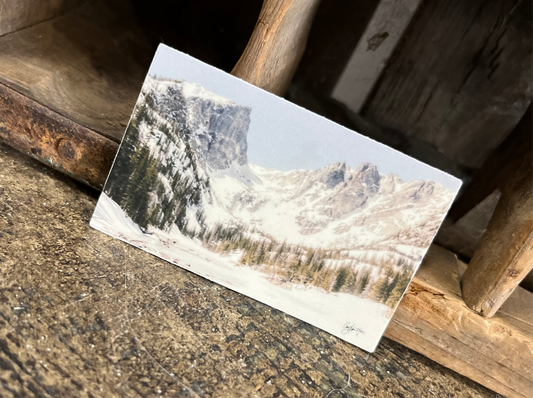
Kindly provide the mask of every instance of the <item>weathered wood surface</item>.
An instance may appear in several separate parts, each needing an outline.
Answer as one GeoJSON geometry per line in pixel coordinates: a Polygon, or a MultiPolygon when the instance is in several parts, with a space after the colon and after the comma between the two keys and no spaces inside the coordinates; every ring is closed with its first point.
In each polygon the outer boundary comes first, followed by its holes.
{"type": "Polygon", "coordinates": [[[532,104],[530,103],[529,107],[524,115],[512,132],[506,139],[487,159],[481,168],[475,173],[471,182],[465,187],[464,191],[452,207],[449,214],[450,218],[457,221],[483,201],[496,190],[502,191],[509,182],[511,176],[521,169],[520,168],[527,164],[527,157],[530,157],[533,151],[533,117],[532,104]]]}
{"type": "MultiPolygon", "coordinates": [[[[22,127],[28,114],[6,113],[5,118],[9,134],[3,134],[3,141],[27,153],[34,149],[33,156],[97,189],[101,189],[115,153],[108,148],[116,148],[104,136],[118,143],[121,139],[148,68],[153,51],[139,30],[128,3],[122,0],[103,1],[97,0],[86,4],[66,14],[16,33],[0,38],[0,83],[26,96],[25,106],[41,112],[40,103],[64,118],[67,131],[69,123],[76,126],[69,134],[76,136],[78,150],[82,147],[83,134],[93,137],[102,136],[98,144],[106,149],[93,152],[79,151],[74,162],[66,162],[47,140],[58,139],[58,125],[48,125],[50,118],[39,118],[41,131],[51,135],[34,134],[31,143],[25,141],[22,127]],[[38,156],[39,149],[45,156],[38,156]]],[[[267,90],[285,91],[304,49],[307,35],[318,1],[297,0],[280,2],[267,1],[248,47],[235,70],[240,77],[247,77],[267,90]],[[267,41],[262,44],[256,41],[259,36],[267,41]],[[247,75],[251,70],[246,66],[255,67],[253,75],[247,75]],[[254,62],[253,55],[260,57],[254,62]],[[269,31],[263,31],[268,24],[269,31]]],[[[24,100],[8,90],[4,90],[5,95],[24,100]]],[[[7,107],[1,112],[9,112],[7,107]]]]}
{"type": "Polygon", "coordinates": [[[381,0],[329,0],[321,2],[311,27],[306,48],[292,82],[298,89],[305,88],[315,94],[329,96],[361,38],[367,26],[381,0]]]}
{"type": "Polygon", "coordinates": [[[81,4],[87,0],[41,0],[37,1],[33,0],[4,0],[0,2],[0,36],[5,35],[55,17],[81,4]]]}
{"type": "Polygon", "coordinates": [[[524,114],[531,99],[532,47],[531,22],[532,7],[531,0],[499,0],[487,2],[483,0],[464,1],[460,0],[425,0],[396,50],[362,111],[363,116],[375,123],[429,143],[453,160],[464,166],[475,168],[480,167],[487,156],[510,132],[524,114]]]}
{"type": "MultiPolygon", "coordinates": [[[[474,310],[485,316],[492,316],[513,290],[533,267],[533,254],[531,249],[533,234],[533,138],[532,108],[531,104],[526,113],[514,130],[500,147],[492,153],[478,172],[450,213],[452,218],[462,217],[457,224],[467,217],[462,215],[472,207],[479,208],[489,195],[499,192],[499,199],[486,230],[478,244],[463,279],[463,295],[466,303],[474,310]]],[[[477,218],[482,221],[487,215],[481,214],[477,218]]]]}
{"type": "Polygon", "coordinates": [[[66,118],[5,86],[0,83],[0,140],[28,155],[88,185],[98,189],[102,189],[118,147],[117,143],[66,118]]]}
{"type": "Polygon", "coordinates": [[[236,76],[252,84],[278,95],[284,94],[292,78],[305,49],[310,27],[319,4],[321,0],[265,0],[254,31],[244,52],[232,72],[236,76]]]}
{"type": "Polygon", "coordinates": [[[434,242],[443,247],[444,247],[468,260],[472,258],[486,229],[502,193],[498,190],[495,191],[479,203],[465,215],[455,222],[448,216],[439,230],[434,242]]]}
{"type": "Polygon", "coordinates": [[[419,6],[424,0],[381,0],[366,29],[348,61],[331,94],[333,98],[341,102],[354,112],[358,113],[365,102],[396,47],[410,23],[419,6]]]}
{"type": "Polygon", "coordinates": [[[462,280],[463,297],[466,304],[476,312],[487,317],[493,316],[496,312],[522,280],[533,268],[533,183],[532,156],[524,156],[521,167],[508,176],[509,182],[504,188],[493,215],[476,251],[470,262],[462,280]]]}
{"type": "MultiPolygon", "coordinates": [[[[524,305],[513,307],[509,306],[492,318],[484,318],[471,311],[462,300],[458,274],[458,262],[453,254],[436,246],[432,246],[421,267],[403,299],[386,332],[386,336],[508,397],[529,397],[533,387],[533,325],[531,319],[531,306],[524,305]]],[[[533,303],[533,293],[521,289],[516,293],[520,295],[519,301],[533,303]]]]}
{"type": "Polygon", "coordinates": [[[37,397],[212,397],[216,398],[263,397],[355,398],[370,397],[388,398],[411,397],[497,398],[493,392],[388,339],[383,340],[375,353],[369,354],[318,329],[263,304],[227,289],[90,228],[88,222],[96,202],[97,194],[0,143],[0,395],[4,398],[37,397]]]}
{"type": "Polygon", "coordinates": [[[66,118],[116,141],[120,142],[155,50],[146,44],[143,34],[138,29],[127,1],[119,0],[96,0],[87,2],[80,7],[64,15],[0,38],[0,82],[55,111],[66,118]]]}

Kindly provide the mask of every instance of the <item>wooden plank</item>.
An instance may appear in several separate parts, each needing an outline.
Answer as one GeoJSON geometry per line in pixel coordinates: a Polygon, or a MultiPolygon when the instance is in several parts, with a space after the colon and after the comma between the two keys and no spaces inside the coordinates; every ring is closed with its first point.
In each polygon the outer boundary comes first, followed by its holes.
{"type": "MultiPolygon", "coordinates": [[[[533,327],[530,319],[531,307],[523,306],[514,306],[502,313],[490,318],[481,317],[470,310],[462,300],[458,274],[458,262],[453,254],[437,246],[433,245],[394,315],[385,335],[394,340],[463,375],[507,397],[529,397],[533,387],[533,327]]],[[[520,301],[533,302],[533,294],[520,288],[520,301]]]]}
{"type": "Polygon", "coordinates": [[[381,0],[335,0],[321,2],[311,27],[306,49],[291,84],[297,91],[304,89],[316,95],[329,96],[332,91],[356,47],[360,41],[370,20],[381,0]]]}
{"type": "Polygon", "coordinates": [[[97,0],[87,2],[75,10],[59,17],[0,38],[0,82],[59,113],[66,118],[119,142],[129,119],[155,49],[150,46],[137,26],[128,2],[121,0],[97,0]]]}
{"type": "Polygon", "coordinates": [[[464,1],[460,0],[425,0],[403,38],[373,92],[362,110],[362,115],[378,125],[393,129],[431,144],[451,159],[466,167],[478,168],[493,149],[500,144],[522,117],[531,99],[532,47],[531,24],[532,1],[498,0],[487,2],[483,0],[464,1]]]}
{"type": "Polygon", "coordinates": [[[86,0],[42,0],[38,1],[32,0],[3,0],[0,4],[0,36],[25,28],[62,14],[67,11],[83,3],[86,0]]]}
{"type": "Polygon", "coordinates": [[[409,24],[422,0],[381,0],[361,39],[354,50],[332,92],[332,97],[344,104],[352,111],[358,113],[363,105],[386,65],[396,46],[409,24]]]}
{"type": "Polygon", "coordinates": [[[312,21],[320,0],[265,0],[257,23],[247,46],[232,72],[236,76],[252,84],[278,95],[285,93],[304,51],[312,21]]]}
{"type": "Polygon", "coordinates": [[[28,155],[88,185],[100,190],[102,189],[107,175],[118,147],[117,143],[80,125],[37,103],[9,88],[0,83],[0,140],[28,155]]]}

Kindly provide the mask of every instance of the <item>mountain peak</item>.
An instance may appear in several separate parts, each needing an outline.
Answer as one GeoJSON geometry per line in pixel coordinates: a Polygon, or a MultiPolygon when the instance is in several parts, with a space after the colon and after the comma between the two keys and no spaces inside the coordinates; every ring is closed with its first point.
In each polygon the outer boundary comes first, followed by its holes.
{"type": "Polygon", "coordinates": [[[182,92],[185,99],[188,100],[196,98],[208,101],[221,105],[237,105],[230,100],[215,94],[210,91],[206,89],[201,85],[197,83],[183,82],[182,85],[182,92]]]}
{"type": "Polygon", "coordinates": [[[187,141],[199,165],[204,169],[221,170],[230,168],[232,164],[236,163],[241,166],[247,164],[247,137],[250,121],[251,107],[239,105],[210,91],[197,83],[178,80],[164,80],[151,78],[151,85],[146,88],[147,94],[151,94],[153,111],[158,112],[186,133],[187,141]]]}
{"type": "Polygon", "coordinates": [[[345,162],[337,162],[325,168],[325,172],[320,179],[327,187],[331,189],[335,187],[339,184],[345,181],[345,177],[346,173],[348,167],[345,162]]]}
{"type": "Polygon", "coordinates": [[[403,180],[397,174],[393,173],[391,173],[387,178],[394,182],[398,184],[403,184],[403,180]]]}
{"type": "Polygon", "coordinates": [[[376,166],[372,164],[368,163],[362,163],[356,168],[355,173],[356,175],[367,188],[370,194],[376,194],[379,190],[381,179],[382,178],[376,166]]]}
{"type": "Polygon", "coordinates": [[[427,180],[421,180],[419,181],[414,181],[407,184],[404,196],[408,199],[413,201],[417,201],[424,200],[433,195],[434,192],[438,185],[435,182],[427,180]]]}
{"type": "Polygon", "coordinates": [[[396,192],[403,183],[403,181],[397,174],[391,173],[386,177],[382,179],[381,184],[380,190],[380,194],[390,194],[396,192]]]}
{"type": "Polygon", "coordinates": [[[370,163],[361,163],[355,170],[356,173],[369,172],[377,171],[377,167],[374,165],[370,163]]]}

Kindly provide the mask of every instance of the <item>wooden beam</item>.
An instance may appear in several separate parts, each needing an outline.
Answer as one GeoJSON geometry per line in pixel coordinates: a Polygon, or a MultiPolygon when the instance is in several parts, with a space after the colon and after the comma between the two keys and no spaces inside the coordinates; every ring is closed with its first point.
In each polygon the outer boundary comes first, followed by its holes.
{"type": "Polygon", "coordinates": [[[232,74],[252,84],[278,95],[284,94],[292,78],[300,60],[304,52],[310,28],[320,0],[265,0],[256,25],[246,48],[233,70],[232,74]]]}
{"type": "Polygon", "coordinates": [[[102,189],[118,148],[117,143],[66,118],[5,86],[0,83],[0,140],[26,154],[88,185],[100,190],[102,189]]]}
{"type": "MultiPolygon", "coordinates": [[[[465,218],[464,214],[481,205],[487,196],[499,191],[499,199],[494,209],[486,230],[479,240],[472,245],[478,248],[470,254],[472,258],[463,280],[463,295],[466,302],[472,309],[485,316],[492,316],[514,289],[533,267],[530,248],[533,230],[533,138],[532,134],[533,122],[531,103],[523,118],[504,142],[492,153],[467,187],[460,198],[451,209],[450,214],[451,219],[459,219],[458,224],[465,218]]],[[[482,214],[477,216],[478,220],[487,217],[482,214]]]]}
{"type": "Polygon", "coordinates": [[[525,112],[531,100],[532,44],[531,26],[532,1],[496,0],[488,2],[484,0],[424,0],[373,91],[362,110],[362,115],[377,125],[396,130],[430,144],[451,159],[466,167],[479,168],[492,150],[498,146],[511,131],[525,112]]]}
{"type": "Polygon", "coordinates": [[[451,252],[434,245],[429,251],[392,319],[385,335],[390,338],[471,379],[507,397],[529,397],[533,388],[533,321],[531,317],[531,305],[533,305],[533,293],[520,288],[513,294],[515,305],[503,307],[501,312],[491,318],[481,317],[469,309],[462,300],[457,266],[463,266],[451,252]]]}
{"type": "Polygon", "coordinates": [[[450,218],[456,221],[460,219],[497,190],[501,191],[509,181],[509,176],[513,175],[521,167],[525,157],[530,156],[533,150],[533,119],[532,104],[530,103],[526,112],[520,121],[515,127],[512,132],[498,148],[492,152],[483,165],[474,175],[471,182],[466,186],[460,197],[456,200],[451,209],[449,214],[450,218]]]}
{"type": "Polygon", "coordinates": [[[409,25],[417,9],[424,0],[406,0],[394,1],[382,0],[377,7],[360,40],[336,83],[331,95],[336,100],[346,105],[352,111],[358,114],[386,65],[396,46],[401,39],[406,29],[409,25]]]}

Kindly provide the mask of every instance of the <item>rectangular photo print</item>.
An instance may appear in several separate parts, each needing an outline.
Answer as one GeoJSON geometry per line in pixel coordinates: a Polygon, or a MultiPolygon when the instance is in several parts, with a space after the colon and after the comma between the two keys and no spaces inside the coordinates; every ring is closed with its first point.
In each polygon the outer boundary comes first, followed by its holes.
{"type": "Polygon", "coordinates": [[[334,123],[167,46],[160,45],[147,76],[111,171],[92,218],[91,226],[217,283],[283,311],[368,351],[374,351],[390,320],[453,201],[460,186],[460,180],[334,123]]]}

